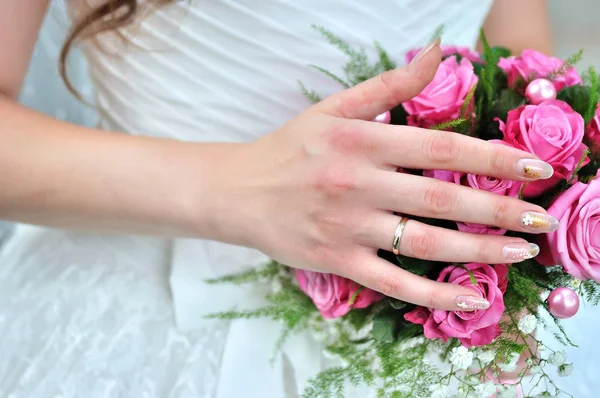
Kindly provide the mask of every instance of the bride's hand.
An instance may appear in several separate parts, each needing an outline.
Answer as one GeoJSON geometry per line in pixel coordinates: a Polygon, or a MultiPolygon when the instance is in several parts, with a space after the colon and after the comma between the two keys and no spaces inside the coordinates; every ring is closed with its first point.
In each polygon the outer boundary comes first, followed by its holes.
{"type": "MultiPolygon", "coordinates": [[[[433,43],[410,65],[384,74],[325,99],[271,134],[248,146],[248,155],[238,158],[236,176],[226,196],[237,203],[227,205],[223,212],[233,212],[231,223],[236,232],[236,242],[257,248],[276,259],[291,266],[341,275],[387,295],[420,305],[447,310],[486,308],[486,301],[473,296],[475,291],[456,285],[439,283],[415,275],[377,257],[377,249],[391,250],[395,230],[401,219],[396,213],[495,226],[510,230],[540,233],[556,226],[556,222],[542,208],[519,200],[432,179],[396,172],[397,168],[450,170],[525,182],[524,166],[541,167],[547,179],[552,169],[528,153],[459,134],[370,122],[373,118],[418,94],[432,80],[442,56],[438,43],[433,43]],[[536,228],[525,228],[521,218],[530,211],[536,213],[536,228]]],[[[536,254],[536,247],[519,238],[470,234],[427,225],[411,220],[406,225],[398,248],[401,254],[417,258],[449,262],[509,263],[536,254]]]]}

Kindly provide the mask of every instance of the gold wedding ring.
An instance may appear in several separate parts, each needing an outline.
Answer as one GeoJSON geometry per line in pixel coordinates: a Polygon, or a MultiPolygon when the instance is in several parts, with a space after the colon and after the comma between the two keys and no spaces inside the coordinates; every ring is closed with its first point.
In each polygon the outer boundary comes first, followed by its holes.
{"type": "Polygon", "coordinates": [[[399,253],[399,248],[402,236],[406,225],[410,218],[406,217],[402,217],[398,225],[395,230],[394,235],[392,246],[392,251],[394,255],[398,255],[399,253]]]}

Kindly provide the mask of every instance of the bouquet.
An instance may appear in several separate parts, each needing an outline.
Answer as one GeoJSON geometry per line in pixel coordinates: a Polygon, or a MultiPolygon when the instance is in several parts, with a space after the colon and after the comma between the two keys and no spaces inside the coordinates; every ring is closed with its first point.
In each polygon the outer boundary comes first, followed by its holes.
{"type": "MultiPolygon", "coordinates": [[[[339,358],[342,365],[323,371],[310,381],[303,397],[340,397],[348,383],[370,385],[380,397],[502,397],[529,396],[572,396],[557,387],[547,372],[547,367],[557,367],[559,375],[568,376],[573,368],[562,349],[552,350],[547,343],[536,339],[535,329],[540,324],[553,331],[558,344],[574,345],[559,322],[576,314],[582,299],[596,305],[600,302],[600,180],[596,178],[600,164],[600,94],[598,78],[593,68],[581,76],[573,66],[581,57],[581,52],[564,61],[529,49],[515,56],[503,47],[490,47],[482,31],[481,38],[484,50],[481,54],[466,48],[442,46],[443,60],[433,81],[416,97],[377,117],[374,122],[416,126],[472,136],[531,152],[555,168],[552,178],[523,183],[441,170],[398,170],[523,199],[541,206],[560,221],[559,229],[538,238],[541,253],[516,253],[525,261],[510,266],[473,263],[455,264],[426,261],[380,251],[379,256],[404,269],[431,279],[475,288],[492,306],[475,312],[445,311],[422,307],[392,299],[339,276],[292,269],[274,261],[262,268],[220,279],[213,283],[270,283],[274,288],[267,296],[267,306],[254,310],[213,314],[223,319],[269,317],[284,323],[284,333],[274,346],[280,347],[291,332],[310,331],[326,345],[326,351],[339,358]]],[[[347,88],[397,66],[380,44],[374,43],[379,57],[372,63],[364,50],[350,47],[343,39],[317,26],[326,39],[349,57],[342,77],[314,65],[314,67],[347,88]]],[[[537,238],[488,226],[419,218],[423,222],[473,233],[520,236],[531,242],[537,238]]],[[[314,102],[320,101],[319,95],[299,83],[305,95],[314,102]]],[[[522,222],[533,225],[545,222],[531,215],[522,222]]],[[[523,173],[537,178],[541,170],[527,169],[523,173]]],[[[405,55],[408,63],[417,52],[417,48],[405,55]]]]}

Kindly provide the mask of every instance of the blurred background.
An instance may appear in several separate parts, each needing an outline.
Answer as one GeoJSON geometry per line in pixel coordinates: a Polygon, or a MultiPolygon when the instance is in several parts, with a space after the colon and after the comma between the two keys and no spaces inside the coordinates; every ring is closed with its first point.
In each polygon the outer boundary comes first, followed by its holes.
{"type": "MultiPolygon", "coordinates": [[[[65,12],[64,1],[53,1],[40,36],[33,58],[29,73],[21,95],[22,103],[55,117],[86,125],[94,125],[95,115],[93,109],[83,105],[66,90],[57,72],[57,56],[69,25],[69,21],[65,12]]],[[[582,70],[592,65],[600,66],[600,25],[597,18],[600,13],[600,0],[549,0],[555,45],[555,55],[561,58],[566,58],[581,48],[584,52],[583,60],[577,67],[582,70]]],[[[573,319],[565,322],[566,329],[572,338],[581,347],[568,350],[569,359],[576,363],[573,375],[568,378],[557,378],[556,382],[572,393],[574,397],[600,397],[600,379],[597,375],[595,358],[600,359],[600,346],[595,344],[595,337],[600,335],[600,308],[585,308],[573,319]]],[[[69,74],[73,82],[84,97],[90,100],[93,98],[93,86],[86,77],[86,66],[80,55],[76,53],[69,60],[69,74]]],[[[10,225],[0,223],[0,243],[10,232],[10,225]]]]}

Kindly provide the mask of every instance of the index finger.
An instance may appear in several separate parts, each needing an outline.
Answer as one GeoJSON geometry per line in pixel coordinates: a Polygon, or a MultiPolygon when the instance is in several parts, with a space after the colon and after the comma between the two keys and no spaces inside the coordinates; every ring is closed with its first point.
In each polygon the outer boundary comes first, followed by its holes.
{"type": "Polygon", "coordinates": [[[329,114],[335,116],[350,119],[372,120],[376,116],[389,110],[419,94],[431,81],[434,77],[441,60],[441,51],[439,47],[440,41],[437,37],[407,66],[388,71],[348,89],[333,95],[313,106],[312,110],[329,114]]]}

